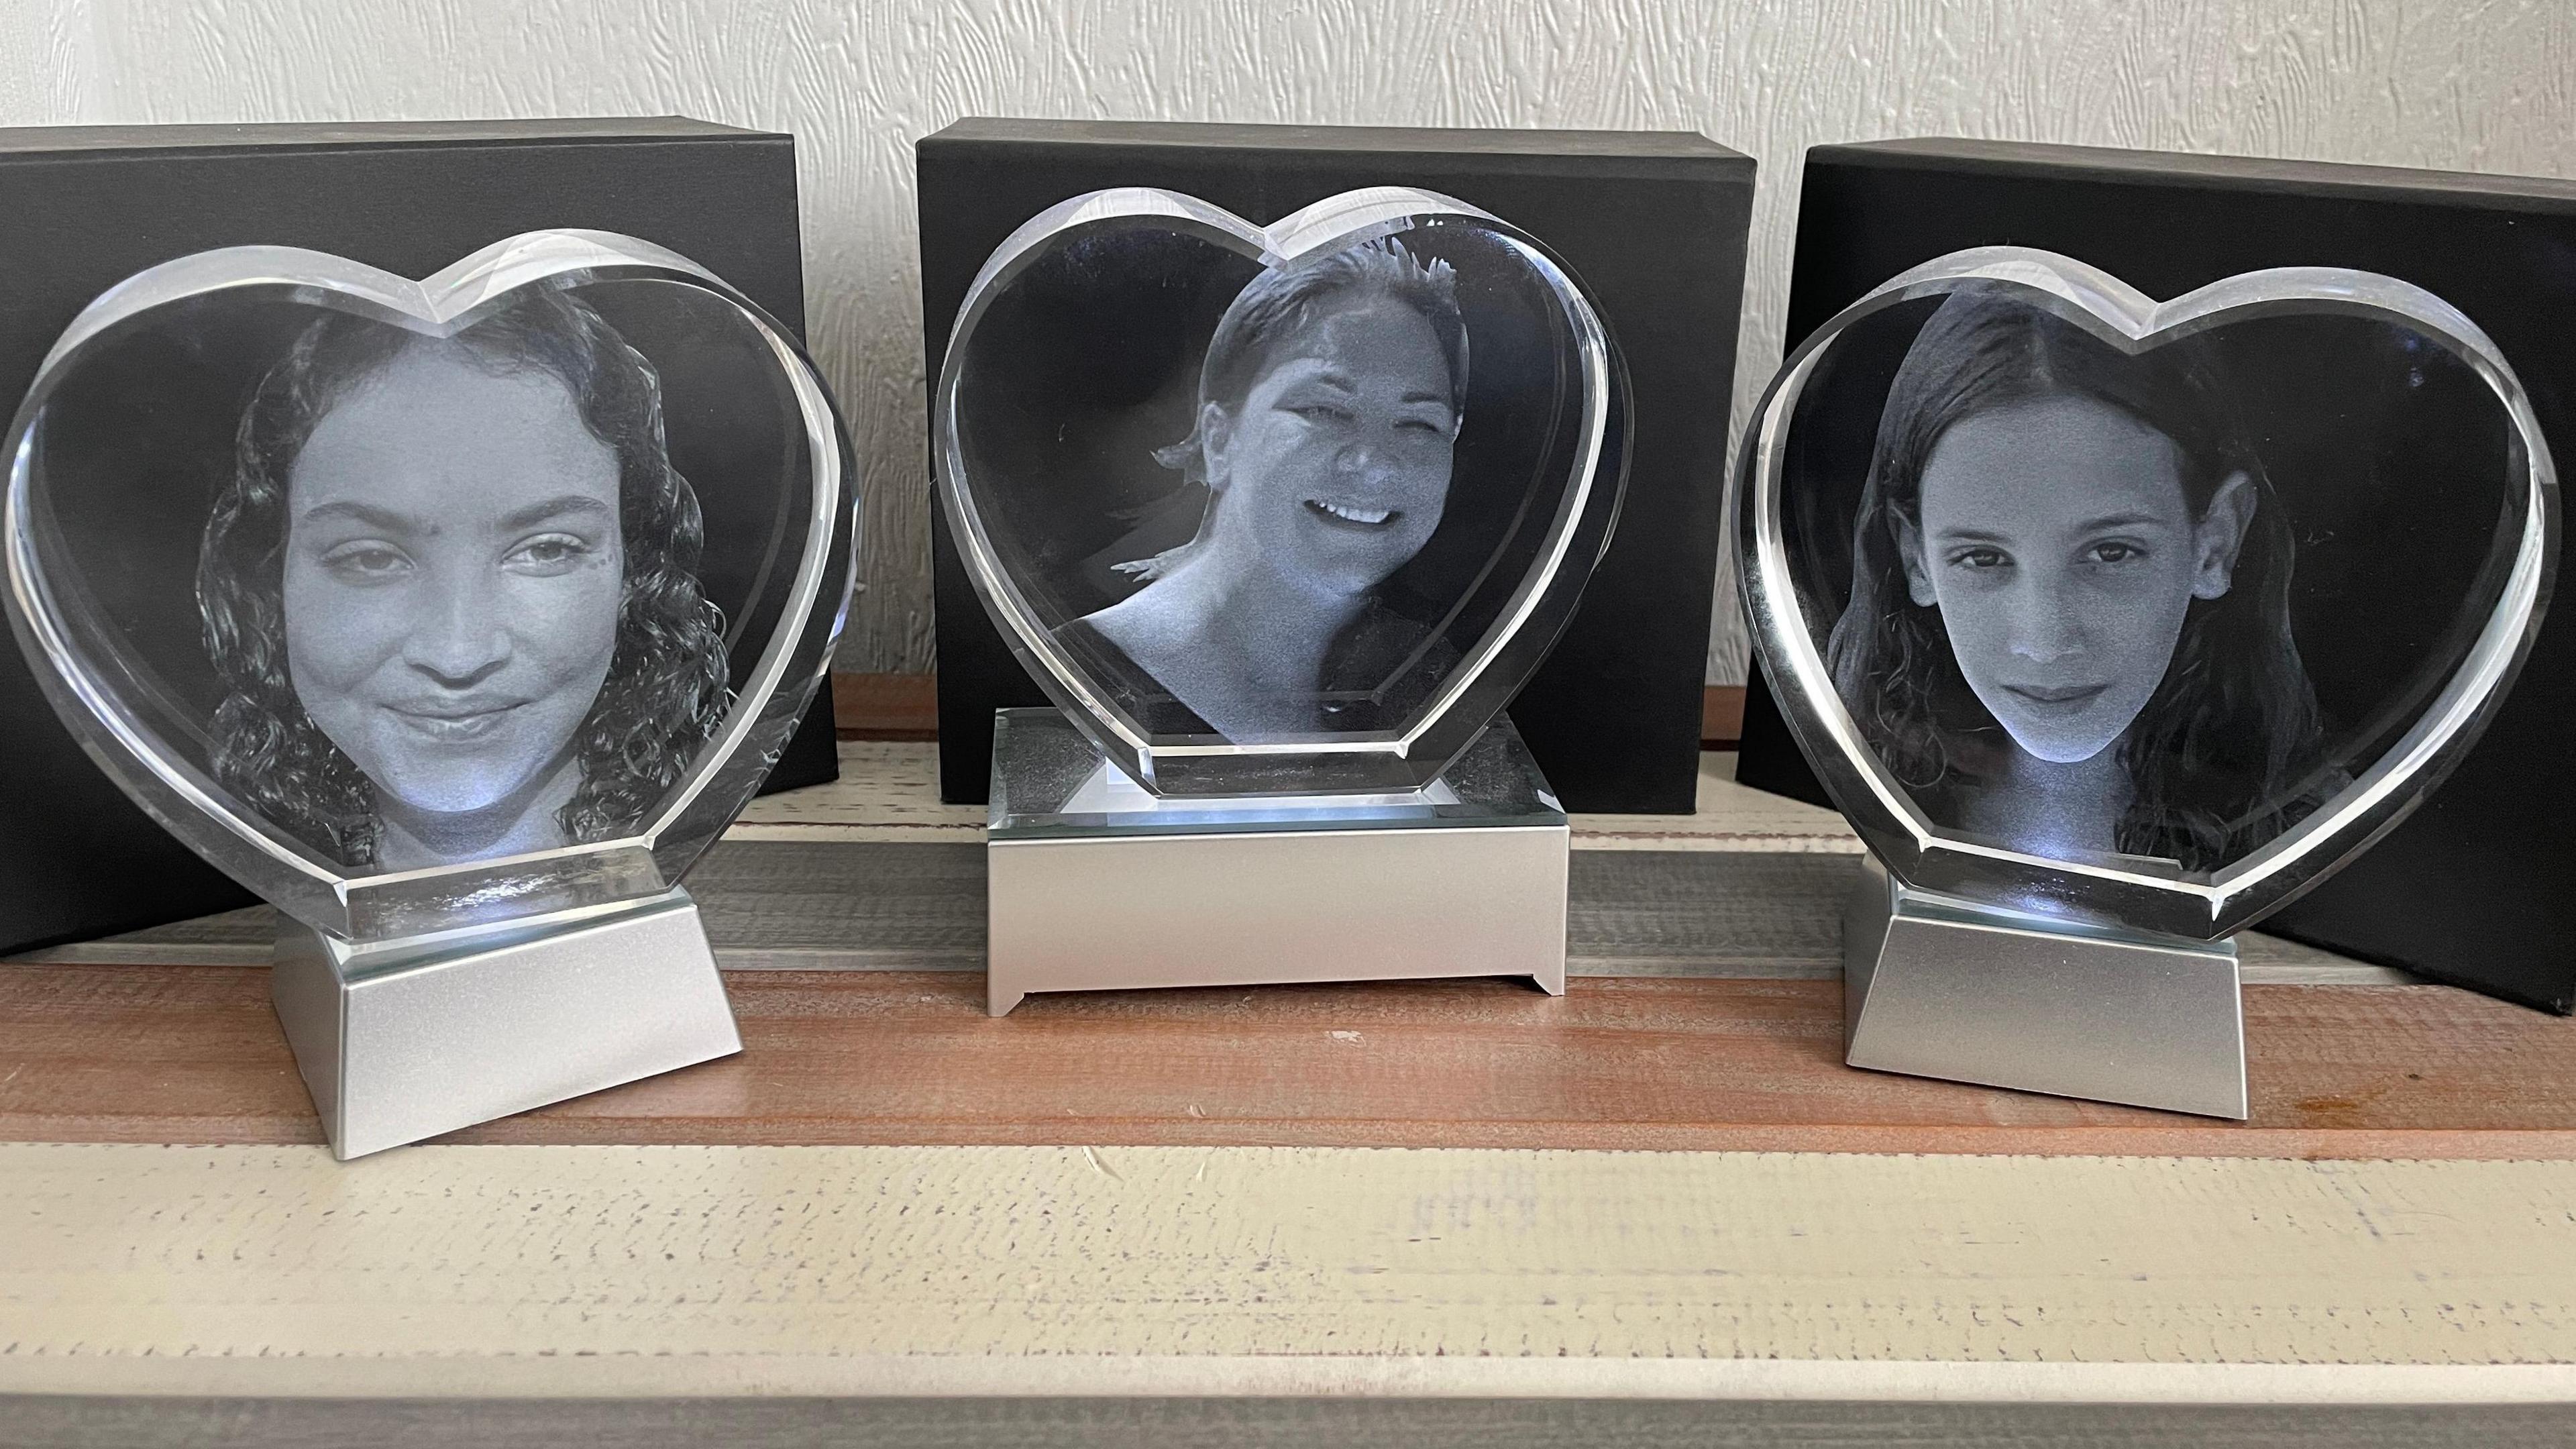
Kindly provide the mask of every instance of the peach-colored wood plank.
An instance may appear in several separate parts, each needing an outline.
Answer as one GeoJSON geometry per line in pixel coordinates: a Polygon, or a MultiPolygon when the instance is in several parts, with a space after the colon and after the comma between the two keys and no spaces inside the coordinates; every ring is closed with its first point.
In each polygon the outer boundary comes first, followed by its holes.
{"type": "Polygon", "coordinates": [[[1740,741],[1746,694],[1745,686],[1706,686],[1704,693],[1702,744],[1703,750],[1733,750],[1740,741]]]}
{"type": "MultiPolygon", "coordinates": [[[[2438,987],[2248,987],[2253,1120],[2234,1124],[1845,1069],[1839,1061],[1840,987],[1833,982],[1647,978],[1580,980],[1561,1001],[1503,980],[1032,997],[1009,1019],[986,1019],[975,974],[754,971],[727,975],[747,1046],[743,1055],[459,1133],[460,1142],[878,1144],[1325,1145],[2483,1158],[2576,1156],[2576,1024],[2438,987]]],[[[40,966],[0,968],[0,1140],[244,1143],[315,1141],[318,1129],[265,997],[266,972],[242,967],[40,966]]]]}
{"type": "Polygon", "coordinates": [[[935,676],[923,674],[882,674],[836,673],[830,676],[837,735],[844,740],[934,740],[937,723],[935,676]]]}

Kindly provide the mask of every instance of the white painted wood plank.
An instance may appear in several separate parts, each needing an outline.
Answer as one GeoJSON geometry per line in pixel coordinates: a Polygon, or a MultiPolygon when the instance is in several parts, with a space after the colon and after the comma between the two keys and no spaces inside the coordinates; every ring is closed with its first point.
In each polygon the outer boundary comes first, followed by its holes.
{"type": "Polygon", "coordinates": [[[728,840],[943,840],[982,844],[986,815],[983,805],[947,805],[938,798],[936,742],[840,741],[839,748],[840,779],[754,799],[727,833],[728,840]]]}
{"type": "Polygon", "coordinates": [[[1292,1149],[424,1147],[337,1166],[320,1149],[11,1145],[0,1158],[0,1392],[669,1395],[757,1393],[1317,1393],[2393,1401],[2576,1399],[2576,1164],[1292,1149]]]}
{"type": "Polygon", "coordinates": [[[2551,1403],[2361,1405],[2157,1404],[1980,1401],[1854,1402],[1491,1397],[962,1397],[734,1399],[570,1399],[400,1400],[134,1397],[17,1398],[7,1405],[19,1442],[48,1449],[131,1449],[138,1445],[312,1449],[582,1445],[586,1449],[809,1449],[816,1445],[866,1444],[871,1449],[1518,1449],[1770,1449],[1882,1449],[1889,1445],[2046,1445],[2053,1449],[2208,1449],[2565,1449],[2565,1408],[2551,1403]]]}

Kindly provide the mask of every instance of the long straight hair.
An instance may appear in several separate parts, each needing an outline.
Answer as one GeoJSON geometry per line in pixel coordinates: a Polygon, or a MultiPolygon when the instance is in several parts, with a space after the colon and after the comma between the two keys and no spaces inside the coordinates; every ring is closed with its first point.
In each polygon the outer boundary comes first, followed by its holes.
{"type": "Polygon", "coordinates": [[[2115,834],[2121,853],[2178,860],[2188,872],[2208,872],[2259,847],[2311,808],[2321,726],[2315,695],[2292,636],[2289,602],[2294,542],[2288,521],[2200,345],[2185,339],[2132,357],[2067,321],[2022,302],[1958,293],[1942,304],[1910,346],[1888,394],[1855,526],[1850,597],[1829,638],[1826,661],[1839,695],[1882,762],[1925,803],[1952,814],[2010,742],[1961,674],[1938,608],[1912,602],[1899,527],[1919,528],[1923,469],[1948,429],[1975,415],[2027,402],[2074,397],[2108,406],[2166,437],[2175,447],[2186,504],[2197,520],[2228,476],[2244,473],[2257,503],[2225,595],[2190,602],[2170,666],[2119,746],[2134,798],[2115,834]]]}

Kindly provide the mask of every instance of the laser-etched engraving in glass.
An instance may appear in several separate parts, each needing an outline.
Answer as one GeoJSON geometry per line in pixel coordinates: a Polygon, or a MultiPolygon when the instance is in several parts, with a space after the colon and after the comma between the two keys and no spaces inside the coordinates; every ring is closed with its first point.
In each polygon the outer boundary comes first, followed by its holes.
{"type": "Polygon", "coordinates": [[[1608,538],[1625,474],[1626,380],[1599,320],[1574,278],[1535,240],[1477,209],[1427,192],[1386,187],[1334,197],[1263,229],[1189,196],[1127,188],[1074,198],[1028,221],[987,263],[962,308],[934,399],[940,491],[970,578],[1015,650],[1103,754],[1150,791],[1169,795],[1329,793],[1419,788],[1438,776],[1517,690],[1561,631],[1608,538]]]}
{"type": "Polygon", "coordinates": [[[1737,556],[1763,662],[1804,751],[1880,861],[1904,885],[2032,914],[2212,941],[2254,922],[2391,827],[2465,749],[2515,671],[2546,603],[2556,548],[2555,472],[2520,382],[2484,332],[2439,298],[2395,278],[2327,267],[2248,272],[2159,305],[2099,270],[2049,253],[1999,247],[1956,253],[1895,278],[1827,323],[1788,360],[1752,421],[1734,503],[1737,556]]]}
{"type": "Polygon", "coordinates": [[[561,230],[510,238],[418,283],[309,250],[246,246],[188,256],[130,278],[82,312],[47,358],[10,432],[5,530],[11,618],[49,696],[98,761],[168,828],[228,873],[316,931],[360,944],[649,898],[668,892],[753,793],[821,683],[851,580],[854,476],[829,399],[793,339],[745,298],[693,262],[629,237],[561,230]]]}

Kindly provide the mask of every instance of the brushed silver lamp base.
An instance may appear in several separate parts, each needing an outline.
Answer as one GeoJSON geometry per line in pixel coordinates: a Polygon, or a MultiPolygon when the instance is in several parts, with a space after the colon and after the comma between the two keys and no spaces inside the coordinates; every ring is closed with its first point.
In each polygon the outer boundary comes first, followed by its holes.
{"type": "Polygon", "coordinates": [[[989,1014],[1005,1015],[1030,992],[1469,976],[1528,976],[1551,995],[1564,992],[1569,829],[1566,817],[1508,720],[1499,720],[1439,780],[1423,790],[1364,796],[1180,798],[1151,796],[1117,770],[1055,709],[998,711],[989,822],[989,1014]]]}
{"type": "Polygon", "coordinates": [[[2095,927],[1999,909],[1905,887],[1869,858],[1845,914],[1846,1061],[1851,1066],[2242,1120],[2247,1106],[2238,958],[2233,941],[2204,942],[2095,927]]]}
{"type": "Polygon", "coordinates": [[[273,1000],[336,1157],[345,1160],[739,1051],[742,1045],[696,907],[684,889],[645,900],[379,943],[354,944],[289,921],[281,930],[272,978],[273,1000]]]}

